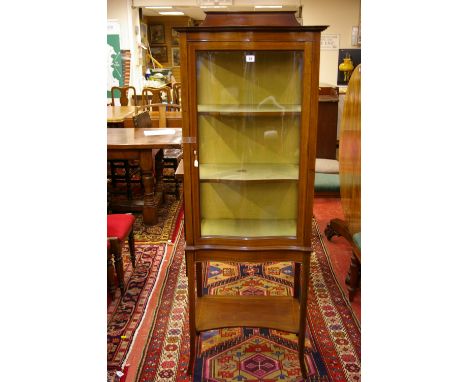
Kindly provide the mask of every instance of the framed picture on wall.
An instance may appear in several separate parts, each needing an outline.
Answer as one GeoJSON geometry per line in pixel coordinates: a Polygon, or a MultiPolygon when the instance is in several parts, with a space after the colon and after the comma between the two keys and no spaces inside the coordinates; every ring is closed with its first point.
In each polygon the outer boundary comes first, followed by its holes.
{"type": "Polygon", "coordinates": [[[180,48],[178,47],[174,47],[176,48],[172,48],[171,52],[172,54],[172,66],[180,66],[180,48]]]}
{"type": "Polygon", "coordinates": [[[179,46],[179,33],[173,28],[172,27],[171,40],[171,45],[175,46],[179,46]]]}
{"type": "Polygon", "coordinates": [[[168,61],[167,46],[163,45],[164,46],[153,46],[149,49],[151,49],[151,53],[154,59],[155,58],[160,63],[168,61]]]}
{"type": "Polygon", "coordinates": [[[165,43],[165,38],[164,25],[162,24],[151,24],[153,25],[149,25],[149,37],[150,37],[149,41],[151,45],[154,44],[160,44],[165,43]]]}

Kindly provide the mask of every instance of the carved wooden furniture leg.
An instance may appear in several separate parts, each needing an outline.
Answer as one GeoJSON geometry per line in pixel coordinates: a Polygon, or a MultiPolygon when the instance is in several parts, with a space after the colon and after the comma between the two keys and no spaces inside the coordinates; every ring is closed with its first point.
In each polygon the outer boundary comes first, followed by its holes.
{"type": "Polygon", "coordinates": [[[200,262],[196,262],[195,264],[196,268],[196,273],[197,297],[202,297],[203,295],[203,286],[204,274],[203,270],[205,267],[205,263],[200,262]]]}
{"type": "Polygon", "coordinates": [[[113,299],[115,295],[114,271],[114,266],[113,259],[110,247],[110,244],[107,249],[107,276],[108,290],[111,297],[113,299]]]}
{"type": "Polygon", "coordinates": [[[111,246],[111,250],[114,256],[115,270],[116,268],[117,277],[120,290],[122,295],[123,295],[124,291],[124,275],[121,246],[119,240],[117,239],[112,239],[110,240],[111,246]]]}
{"type": "Polygon", "coordinates": [[[347,240],[352,243],[352,238],[348,230],[348,228],[346,222],[340,219],[332,219],[328,225],[327,226],[324,232],[326,236],[329,241],[334,237],[332,236],[342,236],[347,240]]]}
{"type": "Polygon", "coordinates": [[[346,280],[346,283],[348,287],[349,297],[349,301],[353,301],[355,295],[360,283],[360,263],[356,255],[353,253],[350,266],[346,280]]]}
{"type": "Polygon", "coordinates": [[[140,165],[144,188],[143,220],[145,224],[152,225],[157,224],[156,205],[154,195],[154,186],[155,180],[152,167],[153,166],[152,149],[141,151],[140,156],[140,165]]]}
{"type": "Polygon", "coordinates": [[[301,277],[300,305],[299,329],[298,342],[298,353],[301,370],[302,375],[305,381],[307,378],[307,368],[305,362],[305,347],[306,325],[306,320],[307,302],[309,281],[310,267],[310,253],[306,252],[303,255],[303,259],[301,277]]]}
{"type": "Polygon", "coordinates": [[[293,297],[295,298],[299,298],[300,294],[301,282],[301,263],[293,263],[294,267],[294,277],[293,286],[294,288],[293,293],[293,297]]]}

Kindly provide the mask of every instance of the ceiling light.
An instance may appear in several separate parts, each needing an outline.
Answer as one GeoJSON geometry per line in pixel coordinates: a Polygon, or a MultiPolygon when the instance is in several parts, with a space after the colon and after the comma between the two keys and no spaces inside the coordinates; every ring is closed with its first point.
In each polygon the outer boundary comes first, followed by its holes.
{"type": "Polygon", "coordinates": [[[148,9],[171,9],[174,7],[170,6],[148,6],[144,8],[148,9]]]}
{"type": "Polygon", "coordinates": [[[266,8],[270,9],[277,8],[282,8],[282,5],[257,5],[254,7],[258,9],[262,8],[266,8]]]}
{"type": "Polygon", "coordinates": [[[184,15],[184,13],[179,11],[170,11],[166,12],[157,12],[161,15],[184,15]]]}

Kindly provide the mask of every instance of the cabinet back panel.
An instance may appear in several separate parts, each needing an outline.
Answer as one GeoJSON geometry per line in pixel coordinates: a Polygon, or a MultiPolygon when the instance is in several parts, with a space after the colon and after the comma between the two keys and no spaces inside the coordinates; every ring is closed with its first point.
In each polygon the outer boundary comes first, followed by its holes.
{"type": "Polygon", "coordinates": [[[201,219],[297,219],[297,205],[298,201],[297,182],[289,182],[285,183],[277,182],[279,183],[260,184],[256,183],[252,184],[246,183],[200,183],[200,189],[201,219]]]}
{"type": "Polygon", "coordinates": [[[299,164],[300,121],[299,116],[284,116],[280,118],[270,117],[216,117],[204,115],[198,118],[199,140],[199,155],[200,163],[262,163],[299,164]]]}
{"type": "Polygon", "coordinates": [[[301,99],[303,56],[302,52],[292,51],[283,51],[279,52],[263,51],[246,52],[242,51],[209,51],[197,53],[197,100],[198,104],[262,105],[266,103],[279,106],[284,105],[294,105],[301,104],[301,99]],[[248,54],[254,56],[255,62],[246,62],[248,54]]]}

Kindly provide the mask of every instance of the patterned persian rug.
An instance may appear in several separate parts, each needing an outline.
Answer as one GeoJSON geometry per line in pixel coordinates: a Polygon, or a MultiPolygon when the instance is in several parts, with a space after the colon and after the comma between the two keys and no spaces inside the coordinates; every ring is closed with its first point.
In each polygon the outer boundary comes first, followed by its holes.
{"type": "Polygon", "coordinates": [[[108,304],[107,316],[107,364],[108,370],[113,370],[120,367],[128,351],[136,330],[145,312],[145,308],[159,272],[164,255],[166,246],[163,244],[158,245],[152,244],[136,244],[136,266],[134,270],[129,259],[128,246],[124,247],[123,252],[125,276],[125,288],[123,296],[117,287],[115,298],[108,304]]]}
{"type": "MultiPolygon", "coordinates": [[[[137,381],[198,381],[217,382],[238,381],[245,382],[302,381],[298,359],[296,336],[276,330],[249,328],[233,328],[217,330],[202,333],[199,346],[201,350],[196,359],[193,379],[186,375],[189,357],[188,307],[187,298],[187,280],[185,272],[184,245],[183,234],[176,244],[160,299],[161,303],[155,312],[152,330],[147,340],[137,372],[137,381]]],[[[313,243],[314,253],[311,259],[311,279],[309,288],[306,349],[309,374],[307,381],[360,381],[360,326],[351,309],[349,304],[334,275],[326,248],[314,221],[313,243]]],[[[292,294],[293,268],[291,263],[238,264],[211,262],[204,282],[205,292],[213,294],[268,295],[288,295],[292,294]]]]}
{"type": "Polygon", "coordinates": [[[125,289],[122,296],[118,287],[115,294],[114,300],[108,302],[107,315],[107,359],[108,381],[113,381],[115,371],[121,369],[140,325],[146,312],[147,305],[159,277],[161,272],[166,273],[167,269],[163,264],[167,256],[167,247],[166,243],[170,240],[174,242],[180,230],[183,214],[182,202],[172,197],[168,202],[160,207],[164,213],[155,226],[147,227],[143,224],[142,216],[135,213],[136,221],[134,225],[136,264],[134,269],[131,264],[128,245],[123,246],[124,276],[125,289]]]}
{"type": "Polygon", "coordinates": [[[173,243],[178,232],[178,225],[181,223],[183,215],[183,197],[182,195],[178,201],[175,197],[168,196],[166,203],[160,203],[157,211],[158,221],[155,225],[149,226],[144,225],[142,214],[135,215],[136,219],[134,226],[134,231],[135,241],[139,242],[164,243],[171,239],[173,243]]]}

